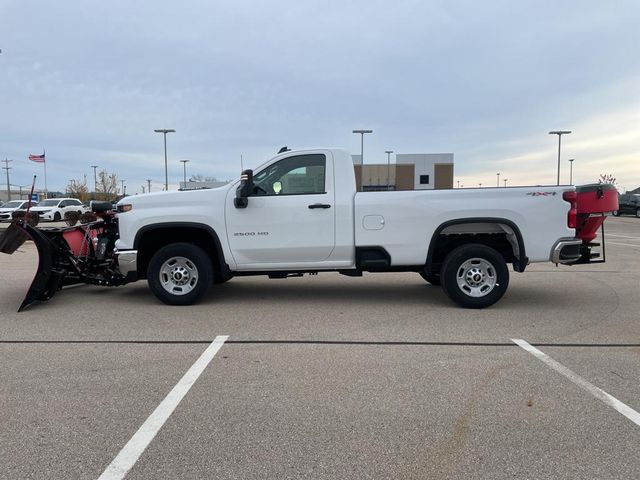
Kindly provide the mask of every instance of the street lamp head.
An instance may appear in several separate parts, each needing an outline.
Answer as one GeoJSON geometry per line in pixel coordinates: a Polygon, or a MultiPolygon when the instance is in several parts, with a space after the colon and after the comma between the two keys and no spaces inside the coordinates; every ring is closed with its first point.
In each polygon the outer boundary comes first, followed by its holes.
{"type": "Polygon", "coordinates": [[[352,133],[364,134],[367,133],[373,133],[373,130],[365,129],[356,129],[358,130],[353,130],[352,133]]]}
{"type": "Polygon", "coordinates": [[[159,133],[165,133],[163,134],[170,133],[175,133],[175,130],[173,129],[154,129],[154,132],[159,133]]]}
{"type": "Polygon", "coordinates": [[[388,150],[384,152],[387,154],[390,154],[394,152],[390,150],[388,150]]]}
{"type": "Polygon", "coordinates": [[[576,159],[571,158],[573,159],[570,159],[567,161],[572,162],[576,159]]]}
{"type": "Polygon", "coordinates": [[[189,162],[191,160],[185,159],[181,160],[179,160],[180,162],[185,163],[189,162]]]}
{"type": "Polygon", "coordinates": [[[564,131],[558,130],[560,131],[550,131],[549,134],[563,135],[564,134],[570,134],[573,132],[569,131],[564,131]]]}

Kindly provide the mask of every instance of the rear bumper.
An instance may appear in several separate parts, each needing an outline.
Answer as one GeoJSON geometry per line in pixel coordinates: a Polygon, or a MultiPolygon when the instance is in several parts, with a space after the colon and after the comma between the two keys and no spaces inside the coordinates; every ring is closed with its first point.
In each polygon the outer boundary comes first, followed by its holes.
{"type": "Polygon", "coordinates": [[[137,250],[115,250],[114,254],[116,255],[118,266],[120,272],[124,277],[129,278],[137,276],[137,250]]]}
{"type": "Polygon", "coordinates": [[[563,263],[573,263],[581,258],[581,248],[584,242],[580,239],[570,238],[564,238],[557,241],[552,250],[551,257],[551,261],[556,264],[563,263]]]}

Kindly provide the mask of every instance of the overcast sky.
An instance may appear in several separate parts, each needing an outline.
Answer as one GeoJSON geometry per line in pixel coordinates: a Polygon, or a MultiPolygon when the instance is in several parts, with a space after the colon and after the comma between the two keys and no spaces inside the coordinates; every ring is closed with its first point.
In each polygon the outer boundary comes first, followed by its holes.
{"type": "Polygon", "coordinates": [[[241,153],[247,167],[258,166],[285,144],[292,148],[338,146],[359,154],[359,139],[350,130],[369,127],[375,131],[365,139],[365,163],[386,162],[385,149],[403,153],[454,152],[456,177],[464,186],[494,185],[497,171],[512,184],[556,183],[557,137],[546,133],[559,128],[574,131],[563,139],[563,181],[568,182],[568,158],[574,158],[574,183],[594,182],[600,173],[612,173],[625,188],[640,187],[640,1],[618,1],[334,1],[177,1],[58,1],[0,1],[0,158],[14,159],[11,183],[27,185],[34,173],[42,174],[41,166],[27,160],[28,153],[47,153],[49,190],[63,190],[69,179],[88,175],[92,187],[92,163],[127,180],[127,193],[139,192],[148,177],[157,191],[164,180],[162,138],[153,128],[174,128],[178,132],[168,136],[170,183],[176,185],[183,175],[179,159],[189,159],[188,172],[229,179],[239,175],[241,153]]]}

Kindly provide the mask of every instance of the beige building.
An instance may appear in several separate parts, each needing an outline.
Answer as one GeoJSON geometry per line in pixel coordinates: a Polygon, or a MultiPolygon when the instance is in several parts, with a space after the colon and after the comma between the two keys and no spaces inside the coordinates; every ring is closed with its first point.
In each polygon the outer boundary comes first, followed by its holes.
{"type": "Polygon", "coordinates": [[[363,173],[361,164],[360,155],[352,155],[356,177],[357,190],[362,192],[361,183],[364,180],[364,191],[405,190],[440,189],[453,188],[454,161],[452,152],[443,154],[395,154],[395,162],[388,164],[365,164],[363,173]]]}

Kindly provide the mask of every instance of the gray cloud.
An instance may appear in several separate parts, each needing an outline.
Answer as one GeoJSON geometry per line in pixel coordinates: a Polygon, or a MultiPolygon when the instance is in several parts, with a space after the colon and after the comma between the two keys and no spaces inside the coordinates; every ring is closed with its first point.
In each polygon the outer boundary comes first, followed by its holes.
{"type": "Polygon", "coordinates": [[[96,163],[128,179],[128,191],[139,190],[145,178],[163,181],[162,141],[152,129],[166,126],[178,130],[168,140],[173,184],[181,177],[179,159],[188,157],[190,171],[227,178],[238,174],[240,153],[255,167],[282,146],[344,146],[357,152],[360,144],[350,130],[362,126],[376,130],[366,141],[365,158],[382,162],[386,148],[401,152],[455,152],[457,177],[491,180],[497,169],[511,169],[513,177],[529,183],[551,182],[555,177],[555,138],[546,134],[550,129],[567,128],[575,131],[565,142],[567,156],[574,154],[583,165],[578,181],[593,181],[603,168],[623,172],[630,186],[640,184],[640,172],[631,163],[640,149],[632,137],[639,127],[626,112],[640,107],[640,60],[638,56],[640,9],[636,1],[610,3],[590,1],[556,2],[364,2],[222,2],[188,1],[165,5],[154,2],[63,2],[59,4],[0,1],[2,33],[0,63],[0,156],[14,158],[13,182],[25,184],[38,166],[25,160],[28,153],[47,148],[50,186],[62,189],[70,178],[92,173],[88,165],[96,163]],[[615,123],[626,141],[591,126],[600,119],[615,123]],[[595,140],[590,148],[571,148],[595,140]],[[608,150],[597,148],[599,135],[608,150]],[[620,118],[632,119],[632,124],[614,121],[620,118]]]}

